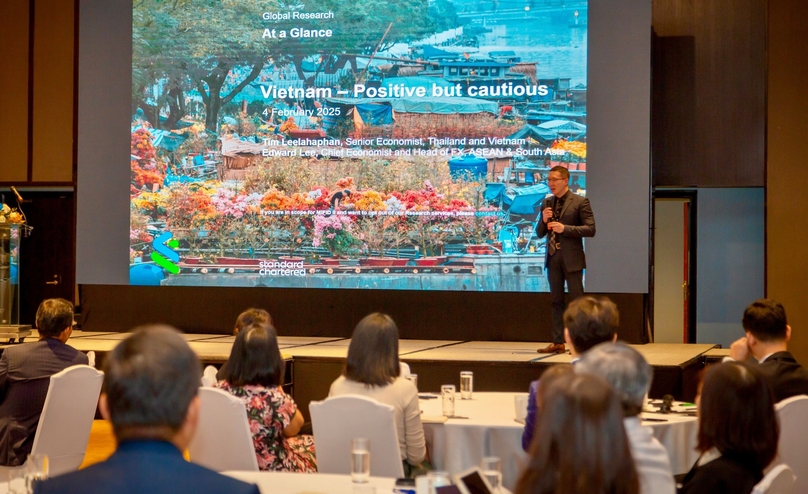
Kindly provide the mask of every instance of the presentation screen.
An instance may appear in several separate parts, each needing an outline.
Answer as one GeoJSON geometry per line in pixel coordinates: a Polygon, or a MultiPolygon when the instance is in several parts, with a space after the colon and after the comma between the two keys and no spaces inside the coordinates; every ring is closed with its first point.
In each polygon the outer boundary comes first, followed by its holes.
{"type": "Polygon", "coordinates": [[[587,105],[588,1],[536,0],[376,0],[349,2],[332,0],[174,1],[145,0],[133,2],[132,20],[129,284],[140,285],[242,286],[502,291],[548,291],[545,240],[535,234],[548,189],[548,170],[559,165],[569,172],[569,189],[582,196],[587,194],[587,105]]]}

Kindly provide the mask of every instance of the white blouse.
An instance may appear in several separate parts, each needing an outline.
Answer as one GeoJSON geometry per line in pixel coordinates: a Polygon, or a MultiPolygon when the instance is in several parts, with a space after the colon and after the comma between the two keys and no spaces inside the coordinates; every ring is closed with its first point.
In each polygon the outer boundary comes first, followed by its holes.
{"type": "Polygon", "coordinates": [[[393,407],[401,456],[403,460],[407,460],[412,465],[418,465],[424,460],[426,453],[425,439],[418,398],[418,391],[412,382],[402,377],[396,378],[392,383],[385,386],[371,386],[347,379],[342,375],[331,384],[329,397],[351,394],[364,396],[393,407]]]}

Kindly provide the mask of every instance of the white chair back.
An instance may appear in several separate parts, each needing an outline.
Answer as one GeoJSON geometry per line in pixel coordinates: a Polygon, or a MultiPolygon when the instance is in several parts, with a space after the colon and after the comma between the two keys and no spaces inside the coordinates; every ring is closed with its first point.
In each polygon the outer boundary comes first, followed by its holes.
{"type": "Polygon", "coordinates": [[[799,395],[778,402],[775,407],[780,423],[780,433],[778,449],[779,461],[788,465],[796,476],[796,481],[793,492],[802,493],[808,493],[808,430],[805,419],[808,415],[808,395],[799,395]]]}
{"type": "Polygon", "coordinates": [[[47,395],[34,439],[31,454],[48,454],[50,477],[77,470],[84,459],[103,381],[103,373],[87,365],[76,365],[67,368],[51,376],[47,395]]]}
{"type": "Polygon", "coordinates": [[[234,470],[249,471],[258,471],[258,465],[245,407],[241,400],[222,390],[210,387],[200,387],[199,392],[201,403],[199,420],[196,432],[188,448],[190,461],[216,471],[234,470]]]}
{"type": "Polygon", "coordinates": [[[202,386],[206,387],[210,387],[214,385],[217,381],[217,377],[218,371],[213,365],[209,365],[204,368],[203,375],[201,379],[202,386]]]}
{"type": "Polygon", "coordinates": [[[794,486],[796,478],[791,468],[785,464],[779,464],[772,468],[754,488],[751,494],[792,494],[794,491],[794,486]]]}
{"type": "Polygon", "coordinates": [[[394,415],[392,406],[381,404],[371,398],[355,395],[343,395],[316,402],[311,402],[309,407],[317,452],[318,473],[350,474],[350,441],[355,438],[367,438],[370,443],[370,472],[372,476],[381,477],[400,478],[404,476],[394,415]]]}

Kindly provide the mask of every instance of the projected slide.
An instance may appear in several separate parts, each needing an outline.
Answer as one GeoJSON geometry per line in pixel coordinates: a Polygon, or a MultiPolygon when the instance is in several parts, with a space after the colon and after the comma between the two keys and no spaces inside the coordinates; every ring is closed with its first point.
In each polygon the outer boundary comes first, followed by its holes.
{"type": "Polygon", "coordinates": [[[569,169],[571,190],[586,195],[587,2],[564,0],[312,0],[145,0],[134,2],[132,70],[130,284],[165,285],[504,291],[548,291],[544,241],[535,235],[542,200],[550,193],[546,181],[549,168],[560,165],[569,169]]]}

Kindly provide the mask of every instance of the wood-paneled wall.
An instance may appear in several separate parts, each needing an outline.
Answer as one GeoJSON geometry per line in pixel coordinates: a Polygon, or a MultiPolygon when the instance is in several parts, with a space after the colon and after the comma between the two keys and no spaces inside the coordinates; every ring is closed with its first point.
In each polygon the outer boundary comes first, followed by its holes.
{"type": "Polygon", "coordinates": [[[0,59],[3,67],[0,79],[0,151],[0,182],[27,182],[28,148],[29,55],[29,0],[5,0],[2,7],[3,13],[0,17],[0,59]]]}
{"type": "Polygon", "coordinates": [[[808,304],[806,298],[808,283],[808,171],[808,77],[804,68],[808,55],[808,3],[804,0],[769,0],[768,65],[767,194],[767,296],[779,300],[784,304],[792,331],[790,350],[803,365],[808,365],[808,304]]]}
{"type": "Polygon", "coordinates": [[[653,54],[654,74],[652,100],[652,134],[653,186],[752,187],[764,185],[765,140],[765,112],[766,0],[653,0],[654,49],[653,54]]]}
{"type": "Polygon", "coordinates": [[[3,65],[0,89],[0,184],[19,185],[73,185],[75,181],[73,151],[74,121],[74,61],[76,0],[3,0],[0,18],[0,59],[3,65]]]}

